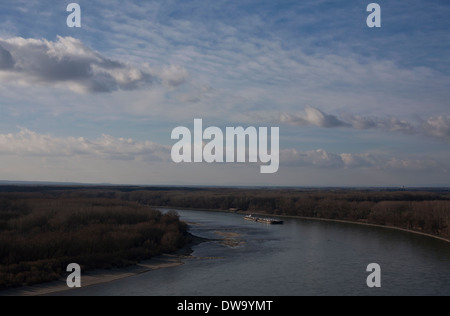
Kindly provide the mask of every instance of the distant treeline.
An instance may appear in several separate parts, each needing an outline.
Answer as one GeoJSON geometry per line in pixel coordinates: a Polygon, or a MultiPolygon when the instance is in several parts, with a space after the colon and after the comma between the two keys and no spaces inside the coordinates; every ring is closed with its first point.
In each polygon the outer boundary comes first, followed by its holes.
{"type": "Polygon", "coordinates": [[[58,279],[67,274],[65,270],[68,264],[73,262],[80,264],[83,270],[127,266],[163,253],[173,252],[188,243],[187,225],[180,221],[177,212],[169,212],[165,214],[138,203],[110,197],[101,197],[102,194],[75,194],[65,191],[52,192],[18,193],[0,193],[0,289],[23,285],[29,285],[58,279]]]}
{"type": "Polygon", "coordinates": [[[391,226],[426,233],[445,238],[450,239],[450,191],[428,191],[356,190],[285,190],[274,189],[270,190],[256,189],[190,189],[188,190],[180,190],[154,191],[150,190],[115,193],[122,199],[149,205],[221,210],[238,209],[247,212],[264,213],[276,215],[298,216],[312,218],[342,220],[365,223],[391,226]]]}

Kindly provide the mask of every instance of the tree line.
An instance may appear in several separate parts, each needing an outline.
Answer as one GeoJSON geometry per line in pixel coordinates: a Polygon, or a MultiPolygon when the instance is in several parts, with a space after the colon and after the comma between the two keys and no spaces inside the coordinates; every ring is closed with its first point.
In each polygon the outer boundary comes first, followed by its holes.
{"type": "Polygon", "coordinates": [[[149,205],[221,210],[238,209],[244,212],[250,212],[324,219],[344,220],[365,223],[391,226],[431,234],[440,237],[450,239],[450,191],[434,191],[350,190],[340,189],[336,190],[252,189],[209,189],[185,190],[177,190],[157,191],[147,190],[117,193],[123,199],[149,205]]]}
{"type": "Polygon", "coordinates": [[[177,212],[162,213],[139,203],[118,199],[99,197],[86,197],[82,195],[75,197],[43,193],[16,193],[12,194],[0,194],[0,289],[24,285],[29,285],[58,279],[63,275],[68,264],[74,262],[80,264],[83,270],[101,268],[124,267],[163,253],[171,253],[184,246],[189,240],[186,224],[180,221],[177,212]]]}

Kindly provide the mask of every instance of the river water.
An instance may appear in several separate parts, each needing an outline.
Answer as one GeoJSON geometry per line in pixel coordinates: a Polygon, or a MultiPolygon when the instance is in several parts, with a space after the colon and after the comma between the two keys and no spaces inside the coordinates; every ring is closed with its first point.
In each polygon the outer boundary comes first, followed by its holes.
{"type": "Polygon", "coordinates": [[[284,225],[268,225],[244,220],[242,215],[216,212],[178,210],[182,220],[190,223],[190,232],[195,235],[216,240],[200,244],[193,248],[192,258],[184,259],[181,266],[157,270],[108,283],[96,285],[62,293],[64,295],[118,295],[183,296],[284,296],[331,295],[450,295],[450,243],[411,233],[383,228],[343,223],[296,219],[286,219],[284,225]],[[378,263],[381,268],[381,288],[368,288],[366,281],[371,272],[365,272],[370,263],[378,263]]]}

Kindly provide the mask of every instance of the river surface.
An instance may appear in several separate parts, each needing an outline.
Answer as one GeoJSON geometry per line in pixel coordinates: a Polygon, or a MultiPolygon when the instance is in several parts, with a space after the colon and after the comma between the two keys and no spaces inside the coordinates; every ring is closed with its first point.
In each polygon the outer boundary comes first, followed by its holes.
{"type": "Polygon", "coordinates": [[[202,243],[193,248],[192,258],[183,259],[184,264],[177,267],[162,269],[111,282],[59,293],[65,295],[213,296],[289,296],[324,295],[450,295],[450,243],[411,233],[383,228],[343,223],[296,219],[286,219],[283,225],[268,225],[244,220],[242,215],[216,212],[178,210],[181,219],[190,223],[190,232],[195,235],[216,240],[202,243]],[[371,272],[365,271],[370,263],[378,263],[381,268],[381,288],[368,288],[366,281],[371,272]]]}

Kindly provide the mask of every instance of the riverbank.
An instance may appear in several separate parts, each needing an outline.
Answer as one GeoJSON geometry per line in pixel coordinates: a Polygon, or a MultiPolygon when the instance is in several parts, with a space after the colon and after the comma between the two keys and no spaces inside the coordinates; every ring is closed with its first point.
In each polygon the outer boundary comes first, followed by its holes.
{"type": "Polygon", "coordinates": [[[386,225],[382,225],[360,222],[356,221],[340,220],[320,218],[293,216],[276,215],[270,214],[261,213],[239,212],[242,214],[252,214],[262,216],[267,216],[269,215],[273,217],[284,218],[291,218],[308,220],[323,221],[330,222],[334,222],[360,225],[372,227],[377,227],[391,229],[420,235],[429,237],[450,243],[450,239],[448,239],[430,234],[425,233],[413,230],[406,229],[404,228],[386,225]]]}
{"type": "MultiPolygon", "coordinates": [[[[124,268],[117,268],[109,270],[97,270],[84,273],[82,271],[81,280],[81,286],[86,287],[99,284],[112,282],[113,281],[160,269],[175,267],[183,264],[181,255],[163,255],[158,257],[145,261],[136,265],[124,268]]],[[[61,280],[37,285],[17,288],[0,292],[0,296],[43,296],[74,290],[67,287],[66,280],[62,279],[61,280]]]]}
{"type": "MultiPolygon", "coordinates": [[[[192,247],[209,240],[196,236],[190,234],[191,242],[173,254],[164,254],[128,267],[122,268],[91,270],[93,271],[82,272],[81,279],[81,286],[86,287],[110,282],[161,269],[173,268],[184,264],[183,259],[190,258],[193,251],[192,247]]],[[[75,290],[68,287],[64,278],[59,280],[31,286],[26,286],[0,291],[0,296],[37,296],[56,295],[58,293],[75,290]]]]}
{"type": "Polygon", "coordinates": [[[43,192],[31,194],[23,193],[0,194],[0,290],[55,281],[66,274],[66,267],[71,263],[79,263],[84,271],[99,269],[106,269],[126,267],[160,255],[173,253],[190,241],[187,232],[187,225],[179,220],[179,216],[174,212],[161,213],[137,202],[125,201],[112,197],[108,198],[87,196],[74,197],[70,195],[52,196],[43,192]]]}
{"type": "Polygon", "coordinates": [[[238,211],[222,210],[218,209],[214,210],[190,208],[172,207],[152,206],[153,208],[163,210],[184,210],[203,211],[218,212],[225,213],[240,214],[244,216],[251,214],[258,216],[268,216],[272,217],[288,219],[288,218],[318,221],[336,222],[341,223],[361,225],[365,226],[378,227],[396,230],[416,234],[423,236],[429,237],[440,240],[445,242],[450,243],[450,239],[414,230],[407,229],[399,227],[387,225],[383,225],[367,223],[357,221],[343,220],[320,218],[297,216],[281,215],[277,215],[269,213],[242,211],[238,211]]]}

